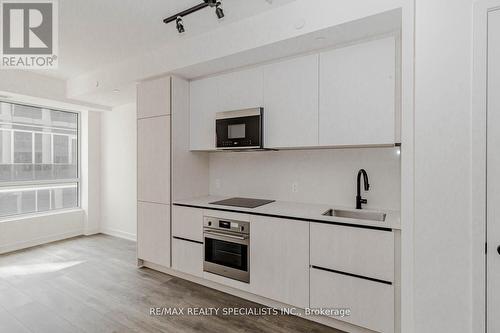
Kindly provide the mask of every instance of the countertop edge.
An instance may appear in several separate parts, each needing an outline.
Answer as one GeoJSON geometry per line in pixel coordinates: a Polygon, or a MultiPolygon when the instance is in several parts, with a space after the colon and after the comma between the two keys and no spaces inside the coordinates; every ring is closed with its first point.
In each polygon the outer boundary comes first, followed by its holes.
{"type": "Polygon", "coordinates": [[[269,217],[274,218],[279,218],[295,220],[308,222],[329,224],[349,227],[353,227],[363,229],[369,229],[382,231],[386,231],[390,232],[401,229],[393,226],[376,226],[369,224],[365,224],[351,223],[343,221],[336,221],[305,217],[290,215],[274,214],[254,211],[242,210],[238,210],[237,207],[230,208],[214,207],[212,205],[194,204],[178,202],[171,203],[175,206],[195,208],[221,211],[244,214],[269,217]]]}

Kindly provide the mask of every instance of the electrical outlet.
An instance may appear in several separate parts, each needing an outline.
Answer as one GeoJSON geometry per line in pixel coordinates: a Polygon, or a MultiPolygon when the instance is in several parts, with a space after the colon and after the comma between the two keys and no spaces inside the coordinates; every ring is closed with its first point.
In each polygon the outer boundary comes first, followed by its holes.
{"type": "Polygon", "coordinates": [[[215,181],[215,185],[216,189],[220,189],[221,187],[221,181],[220,179],[216,179],[215,181]]]}
{"type": "Polygon", "coordinates": [[[292,193],[298,193],[299,189],[299,185],[298,182],[293,182],[292,185],[292,193]]]}

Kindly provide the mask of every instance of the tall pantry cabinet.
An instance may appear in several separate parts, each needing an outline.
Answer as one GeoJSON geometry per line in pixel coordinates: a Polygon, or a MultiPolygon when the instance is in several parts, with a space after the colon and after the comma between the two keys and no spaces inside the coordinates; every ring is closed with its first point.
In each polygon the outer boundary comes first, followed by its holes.
{"type": "Polygon", "coordinates": [[[146,262],[166,267],[170,267],[171,202],[170,198],[171,192],[171,78],[167,77],[140,83],[137,89],[137,159],[137,198],[138,202],[137,217],[137,255],[140,264],[146,262]]]}

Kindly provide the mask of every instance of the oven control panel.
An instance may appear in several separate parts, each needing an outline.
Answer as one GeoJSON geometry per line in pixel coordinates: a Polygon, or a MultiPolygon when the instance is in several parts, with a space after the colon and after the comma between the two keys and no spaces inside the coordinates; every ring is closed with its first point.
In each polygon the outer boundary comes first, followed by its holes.
{"type": "Polygon", "coordinates": [[[214,229],[225,230],[240,233],[249,234],[249,222],[244,221],[240,221],[213,217],[208,217],[204,216],[204,227],[214,229]]]}

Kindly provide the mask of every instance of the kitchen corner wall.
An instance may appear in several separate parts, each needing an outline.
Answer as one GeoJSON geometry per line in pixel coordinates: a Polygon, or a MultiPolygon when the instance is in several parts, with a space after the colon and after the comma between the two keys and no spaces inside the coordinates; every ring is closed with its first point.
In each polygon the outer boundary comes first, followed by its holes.
{"type": "Polygon", "coordinates": [[[137,175],[136,104],[130,104],[114,108],[112,111],[101,113],[101,139],[102,143],[101,150],[101,232],[115,236],[136,241],[137,195],[137,175]]]}
{"type": "Polygon", "coordinates": [[[101,157],[101,113],[92,111],[81,112],[81,203],[81,207],[84,211],[84,235],[91,235],[99,232],[100,228],[101,208],[101,190],[100,186],[101,180],[101,167],[100,163],[101,157]]]}
{"type": "Polygon", "coordinates": [[[358,170],[363,168],[367,171],[371,187],[369,192],[363,194],[368,200],[367,208],[374,208],[400,210],[400,178],[401,168],[399,148],[371,148],[361,149],[328,149],[300,151],[239,152],[225,153],[210,153],[210,194],[225,196],[247,196],[287,201],[311,203],[320,203],[347,206],[354,206],[356,191],[356,179],[358,170]],[[297,191],[292,191],[295,186],[297,191]]]}

